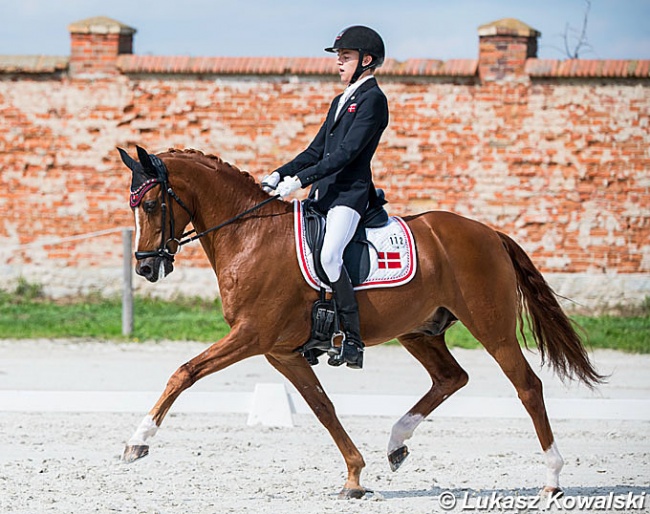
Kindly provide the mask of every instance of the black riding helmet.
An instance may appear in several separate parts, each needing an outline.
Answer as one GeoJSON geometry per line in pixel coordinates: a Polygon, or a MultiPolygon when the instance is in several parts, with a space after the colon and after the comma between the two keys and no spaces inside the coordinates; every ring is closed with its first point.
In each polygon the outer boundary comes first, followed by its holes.
{"type": "Polygon", "coordinates": [[[385,56],[385,48],[384,43],[380,35],[371,28],[363,26],[351,26],[340,32],[336,38],[332,47],[325,48],[325,51],[335,53],[339,50],[348,49],[359,51],[359,63],[350,83],[354,83],[362,73],[369,69],[378,67],[383,64],[385,56]],[[366,54],[371,55],[373,58],[369,65],[363,67],[363,59],[366,54]]]}

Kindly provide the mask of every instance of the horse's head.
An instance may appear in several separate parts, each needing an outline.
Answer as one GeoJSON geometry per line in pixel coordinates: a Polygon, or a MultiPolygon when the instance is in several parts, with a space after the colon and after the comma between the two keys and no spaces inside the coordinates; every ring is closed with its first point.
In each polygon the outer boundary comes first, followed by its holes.
{"type": "Polygon", "coordinates": [[[179,243],[184,229],[192,219],[191,213],[171,187],[166,166],[160,158],[137,146],[137,150],[139,162],[130,157],[124,149],[118,148],[123,162],[132,171],[132,178],[130,194],[130,205],[135,215],[136,235],[136,272],[151,282],[155,282],[173,272],[174,255],[181,249],[179,243]]]}

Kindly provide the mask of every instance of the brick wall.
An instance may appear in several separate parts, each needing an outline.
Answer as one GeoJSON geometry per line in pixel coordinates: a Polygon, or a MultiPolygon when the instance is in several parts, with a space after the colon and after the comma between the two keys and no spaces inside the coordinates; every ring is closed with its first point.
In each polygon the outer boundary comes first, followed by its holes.
{"type": "Polygon", "coordinates": [[[114,75],[118,72],[116,64],[118,55],[132,53],[134,29],[104,17],[96,17],[71,24],[68,28],[71,35],[71,50],[69,66],[70,74],[76,77],[82,77],[90,75],[114,75]]]}
{"type": "MultiPolygon", "coordinates": [[[[629,64],[610,78],[586,61],[569,74],[530,57],[531,38],[518,29],[512,40],[519,50],[503,45],[503,31],[493,34],[499,41],[486,42],[482,34],[479,62],[454,63],[388,63],[379,79],[389,101],[392,119],[374,160],[376,184],[386,189],[391,214],[407,214],[433,209],[452,210],[509,233],[527,250],[557,290],[589,307],[610,307],[619,303],[637,303],[650,293],[650,82],[646,63],[629,64]],[[489,44],[490,65],[481,71],[481,58],[489,44]]],[[[129,172],[121,163],[114,147],[141,145],[152,151],[191,147],[213,153],[259,177],[293,157],[307,145],[319,127],[331,100],[341,89],[335,77],[320,70],[304,72],[311,59],[282,65],[283,72],[244,72],[260,60],[203,64],[204,73],[177,59],[130,56],[129,34],[106,34],[115,50],[112,76],[103,64],[94,69],[80,61],[75,69],[75,34],[68,73],[44,73],[6,68],[0,75],[0,267],[5,287],[20,276],[45,284],[49,293],[58,296],[96,290],[115,294],[120,288],[121,241],[119,232],[55,245],[42,244],[52,240],[130,226],[133,218],[128,207],[129,172]]],[[[178,258],[177,270],[166,284],[150,287],[136,278],[137,287],[147,292],[204,294],[212,274],[197,244],[178,258]]]]}

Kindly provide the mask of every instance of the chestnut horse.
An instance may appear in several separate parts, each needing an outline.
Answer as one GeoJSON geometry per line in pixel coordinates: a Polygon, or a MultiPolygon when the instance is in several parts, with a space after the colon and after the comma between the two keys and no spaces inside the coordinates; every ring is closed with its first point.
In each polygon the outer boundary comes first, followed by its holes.
{"type": "MultiPolygon", "coordinates": [[[[194,150],[170,150],[155,156],[137,147],[139,162],[120,149],[123,161],[132,171],[131,206],[135,213],[137,273],[153,283],[173,271],[173,256],[188,237],[182,232],[191,222],[216,275],[221,295],[224,317],[232,331],[174,372],[159,399],[128,442],[122,459],[129,463],[148,454],[148,444],[179,395],[198,380],[245,358],[261,354],[294,385],[335,441],[347,465],[347,478],[340,497],[359,498],[366,492],[359,479],[365,460],[339,421],[311,366],[297,350],[310,336],[312,305],[319,295],[304,280],[295,256],[292,204],[266,194],[252,176],[214,156],[194,150]]],[[[469,377],[446,347],[444,331],[449,324],[444,320],[451,312],[487,350],[508,377],[531,418],[547,464],[544,493],[559,494],[559,474],[563,464],[548,420],[540,381],[525,359],[516,334],[526,308],[543,363],[546,358],[561,378],[577,378],[590,387],[602,382],[579,338],[544,279],[523,250],[511,238],[480,223],[448,212],[428,212],[404,218],[412,231],[418,251],[417,273],[406,286],[358,291],[362,337],[368,347],[396,338],[427,369],[433,385],[393,427],[388,446],[389,465],[395,471],[409,454],[405,442],[423,420],[448,397],[467,383],[469,377]]]]}

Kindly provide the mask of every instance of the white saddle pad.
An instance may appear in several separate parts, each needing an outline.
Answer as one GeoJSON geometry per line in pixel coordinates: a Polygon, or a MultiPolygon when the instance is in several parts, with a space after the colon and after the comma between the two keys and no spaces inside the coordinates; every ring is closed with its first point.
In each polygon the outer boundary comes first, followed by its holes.
{"type": "MultiPolygon", "coordinates": [[[[416,250],[412,233],[406,223],[400,218],[393,215],[385,226],[366,230],[368,239],[370,243],[370,272],[366,281],[355,287],[355,290],[399,286],[407,283],[415,276],[417,264],[416,250]]],[[[303,277],[310,286],[317,290],[323,287],[329,291],[329,287],[321,282],[315,271],[313,255],[307,243],[301,203],[294,199],[294,222],[297,257],[303,277]]]]}

